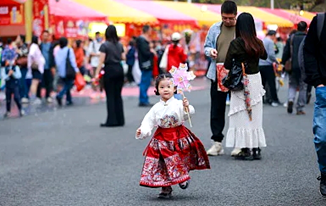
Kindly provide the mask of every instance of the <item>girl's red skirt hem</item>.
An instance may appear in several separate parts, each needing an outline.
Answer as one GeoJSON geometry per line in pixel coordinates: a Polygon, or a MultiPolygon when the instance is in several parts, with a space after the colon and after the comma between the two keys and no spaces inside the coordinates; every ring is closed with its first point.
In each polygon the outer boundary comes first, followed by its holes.
{"type": "Polygon", "coordinates": [[[182,125],[174,128],[158,128],[149,143],[144,152],[145,159],[141,175],[140,185],[148,187],[165,187],[181,183],[190,179],[189,172],[191,170],[195,170],[210,169],[209,161],[204,147],[200,140],[188,129],[182,125]]]}

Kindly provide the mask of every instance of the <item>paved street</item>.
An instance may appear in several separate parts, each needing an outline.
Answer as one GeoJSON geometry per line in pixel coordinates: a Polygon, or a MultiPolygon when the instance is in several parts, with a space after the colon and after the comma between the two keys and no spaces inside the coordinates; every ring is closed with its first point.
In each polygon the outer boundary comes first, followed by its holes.
{"type": "MultiPolygon", "coordinates": [[[[300,205],[318,206],[326,204],[326,200],[322,198],[318,191],[319,183],[316,178],[319,174],[317,166],[311,126],[312,122],[313,104],[307,105],[307,116],[288,115],[285,108],[281,106],[274,108],[265,104],[264,111],[264,126],[268,147],[262,151],[263,159],[259,161],[236,161],[230,156],[231,148],[226,149],[226,155],[217,157],[210,157],[211,170],[191,172],[192,179],[190,186],[187,190],[181,190],[178,186],[174,187],[173,199],[164,201],[157,199],[158,189],[139,187],[139,181],[143,160],[142,153],[149,140],[135,140],[134,133],[149,108],[137,108],[138,101],[136,97],[127,97],[124,102],[126,125],[122,128],[100,128],[99,124],[105,120],[106,115],[105,104],[101,102],[97,104],[80,103],[75,107],[48,110],[41,112],[32,112],[24,118],[14,118],[0,121],[0,206],[88,206],[145,205],[188,205],[251,206],[280,205],[285,206],[300,205]]],[[[206,148],[211,147],[209,120],[210,103],[209,98],[209,88],[187,94],[190,103],[196,108],[196,114],[192,117],[193,126],[192,130],[203,142],[206,148]]],[[[285,102],[285,88],[281,88],[280,95],[281,101],[285,102]]],[[[201,86],[208,86],[209,81],[201,80],[201,86]]],[[[158,101],[158,97],[151,96],[152,103],[158,101]]]]}

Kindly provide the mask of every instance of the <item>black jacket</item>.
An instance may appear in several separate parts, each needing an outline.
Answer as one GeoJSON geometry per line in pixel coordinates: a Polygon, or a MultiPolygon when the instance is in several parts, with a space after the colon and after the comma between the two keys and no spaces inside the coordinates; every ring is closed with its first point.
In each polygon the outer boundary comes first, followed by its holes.
{"type": "Polygon", "coordinates": [[[326,25],[326,20],[324,21],[323,30],[322,28],[320,42],[317,33],[317,17],[314,17],[311,23],[307,36],[305,40],[304,50],[304,62],[306,75],[305,82],[312,85],[316,87],[321,84],[326,85],[326,28],[325,23],[326,25]]]}
{"type": "Polygon", "coordinates": [[[151,53],[149,45],[149,43],[144,37],[140,36],[141,37],[138,37],[136,41],[136,45],[138,53],[139,66],[141,70],[152,70],[153,68],[153,53],[151,53]]]}
{"type": "Polygon", "coordinates": [[[298,55],[299,47],[302,41],[306,35],[306,33],[299,31],[295,33],[293,37],[292,36],[288,39],[284,48],[284,50],[282,58],[282,63],[285,64],[285,62],[291,58],[292,58],[292,66],[292,70],[291,74],[296,76],[298,79],[302,76],[301,75],[299,64],[298,55]],[[292,39],[292,57],[291,56],[291,37],[292,39]]]}

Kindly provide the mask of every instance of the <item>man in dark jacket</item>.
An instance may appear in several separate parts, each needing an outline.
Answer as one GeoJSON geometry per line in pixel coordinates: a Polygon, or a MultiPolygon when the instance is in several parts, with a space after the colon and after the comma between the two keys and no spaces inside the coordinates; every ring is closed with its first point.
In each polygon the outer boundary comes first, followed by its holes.
{"type": "Polygon", "coordinates": [[[306,35],[307,27],[307,23],[301,20],[298,24],[297,32],[294,34],[287,40],[282,58],[282,62],[283,64],[291,58],[292,66],[291,72],[289,74],[289,83],[288,100],[288,104],[287,111],[290,115],[293,111],[293,106],[296,94],[297,88],[299,88],[299,95],[296,108],[297,110],[297,115],[301,115],[305,114],[304,109],[306,102],[306,94],[307,86],[304,82],[301,73],[299,65],[298,57],[298,53],[299,47],[302,41],[306,35]]]}
{"type": "Polygon", "coordinates": [[[44,71],[42,79],[42,83],[38,85],[37,92],[37,97],[36,104],[38,104],[42,102],[41,92],[42,86],[46,89],[46,99],[47,103],[52,103],[53,101],[51,97],[50,96],[53,89],[53,82],[54,78],[53,76],[55,63],[54,65],[54,58],[53,51],[54,47],[52,43],[51,44],[51,39],[49,31],[45,30],[42,35],[42,42],[40,46],[40,49],[45,60],[44,71]]]}
{"type": "Polygon", "coordinates": [[[316,99],[314,111],[313,124],[313,132],[315,136],[314,141],[317,154],[318,158],[319,168],[321,172],[320,193],[326,197],[326,120],[326,61],[326,27],[325,14],[318,14],[312,21],[306,38],[303,51],[304,53],[304,63],[306,76],[305,81],[307,83],[314,86],[316,89],[316,99]]]}
{"type": "Polygon", "coordinates": [[[155,51],[156,50],[150,49],[149,43],[150,45],[150,36],[151,30],[150,26],[146,25],[143,28],[141,36],[137,38],[136,45],[138,53],[139,66],[141,70],[142,74],[141,75],[141,81],[139,85],[140,91],[139,102],[139,106],[142,107],[153,106],[149,102],[147,91],[151,84],[153,65],[153,59],[155,51]]]}

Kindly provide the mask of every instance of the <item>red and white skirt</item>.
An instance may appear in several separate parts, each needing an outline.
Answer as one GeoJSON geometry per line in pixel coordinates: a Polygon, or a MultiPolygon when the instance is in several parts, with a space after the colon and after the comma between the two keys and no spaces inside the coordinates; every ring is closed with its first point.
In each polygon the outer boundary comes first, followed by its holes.
{"type": "Polygon", "coordinates": [[[145,159],[141,175],[140,185],[150,187],[165,187],[181,183],[190,179],[189,172],[191,170],[195,170],[210,169],[209,161],[204,147],[200,140],[188,129],[182,125],[174,128],[158,128],[150,141],[143,154],[145,159]]]}

